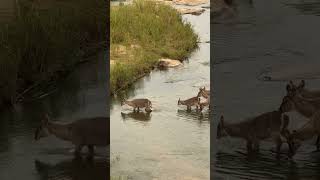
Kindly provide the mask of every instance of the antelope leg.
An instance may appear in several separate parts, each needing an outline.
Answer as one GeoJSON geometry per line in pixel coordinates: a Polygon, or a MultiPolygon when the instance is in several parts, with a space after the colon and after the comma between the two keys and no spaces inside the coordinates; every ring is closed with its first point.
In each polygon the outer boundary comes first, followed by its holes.
{"type": "Polygon", "coordinates": [[[250,153],[252,150],[252,143],[249,139],[247,142],[247,145],[246,145],[248,153],[250,153]]]}
{"type": "Polygon", "coordinates": [[[75,156],[80,156],[80,155],[83,145],[76,145],[76,147],[74,153],[75,156]]]}
{"type": "Polygon", "coordinates": [[[89,151],[89,155],[92,156],[94,155],[94,146],[93,145],[89,145],[87,146],[89,151]]]}
{"type": "Polygon", "coordinates": [[[319,151],[320,149],[320,143],[319,145],[320,141],[319,143],[320,139],[320,135],[318,135],[316,142],[317,151],[319,151]]]}

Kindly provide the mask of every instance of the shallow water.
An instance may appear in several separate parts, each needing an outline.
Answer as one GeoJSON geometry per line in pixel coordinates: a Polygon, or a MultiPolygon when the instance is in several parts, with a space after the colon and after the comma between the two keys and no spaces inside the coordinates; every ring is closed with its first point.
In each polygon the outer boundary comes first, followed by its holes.
{"type": "MultiPolygon", "coordinates": [[[[22,179],[26,180],[69,179],[98,179],[104,180],[108,177],[107,169],[109,165],[107,161],[109,154],[109,148],[100,148],[96,149],[97,156],[93,161],[81,160],[74,160],[72,152],[73,146],[69,143],[58,139],[52,136],[41,139],[36,142],[33,140],[35,130],[40,124],[43,113],[49,113],[53,118],[57,118],[61,122],[70,122],[79,118],[97,116],[107,116],[106,89],[106,57],[102,54],[91,58],[90,62],[85,64],[81,65],[63,81],[57,85],[52,94],[37,100],[17,105],[14,110],[8,110],[1,112],[0,131],[0,180],[17,180],[22,179]]],[[[82,153],[86,154],[86,148],[84,148],[82,153]]]]}
{"type": "MultiPolygon", "coordinates": [[[[311,89],[320,87],[319,73],[317,68],[310,68],[314,63],[318,63],[320,39],[317,35],[320,29],[320,5],[318,1],[299,1],[271,0],[269,1],[253,1],[253,5],[246,1],[237,1],[237,15],[233,18],[223,20],[219,19],[213,19],[214,35],[213,41],[214,45],[213,73],[214,77],[214,124],[211,129],[213,134],[212,145],[211,151],[212,159],[212,176],[218,179],[320,179],[319,171],[320,153],[315,153],[314,139],[305,142],[293,160],[288,160],[285,154],[279,159],[269,150],[275,147],[271,142],[262,142],[260,155],[252,157],[245,155],[245,141],[231,138],[225,138],[218,141],[215,139],[216,129],[220,116],[224,114],[226,122],[238,122],[246,118],[258,115],[262,113],[278,109],[283,97],[286,93],[285,86],[288,80],[306,79],[307,87],[311,89]],[[271,79],[260,79],[265,75],[277,78],[271,79]]],[[[305,123],[305,119],[295,113],[290,113],[290,118],[294,119],[290,124],[290,129],[296,128],[305,123]]]]}
{"type": "MultiPolygon", "coordinates": [[[[199,49],[192,54],[188,61],[184,62],[183,66],[165,71],[154,71],[148,76],[138,81],[127,93],[129,99],[138,98],[147,98],[151,100],[153,105],[153,111],[149,114],[144,113],[144,111],[139,114],[132,113],[132,109],[126,106],[121,107],[118,99],[113,99],[111,103],[111,112],[110,110],[111,126],[111,176],[117,178],[121,177],[131,179],[202,179],[209,179],[210,153],[209,155],[210,129],[209,114],[207,108],[201,113],[194,110],[187,112],[185,107],[178,107],[177,102],[179,98],[184,99],[192,97],[197,95],[199,87],[203,86],[210,87],[210,43],[199,43],[199,49]]],[[[183,18],[192,23],[196,32],[200,35],[201,42],[207,42],[210,38],[209,19],[210,10],[206,10],[201,16],[184,15],[183,18]]]]}

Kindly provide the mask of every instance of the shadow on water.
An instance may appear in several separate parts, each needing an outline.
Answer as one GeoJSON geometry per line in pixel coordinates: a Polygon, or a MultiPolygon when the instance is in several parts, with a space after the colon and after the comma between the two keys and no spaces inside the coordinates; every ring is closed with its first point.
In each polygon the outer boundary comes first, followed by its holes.
{"type": "Polygon", "coordinates": [[[109,166],[108,168],[109,163],[104,159],[100,159],[88,160],[84,159],[74,158],[75,159],[70,159],[64,160],[55,164],[52,164],[44,162],[37,160],[33,161],[36,169],[40,175],[40,179],[43,180],[51,179],[76,180],[84,180],[95,179],[104,180],[108,179],[106,171],[108,171],[109,166]]]}
{"type": "Polygon", "coordinates": [[[125,120],[129,119],[133,119],[139,121],[150,121],[151,119],[151,112],[144,112],[141,111],[137,112],[131,112],[127,113],[121,112],[122,119],[125,121],[125,120]]]}
{"type": "Polygon", "coordinates": [[[209,121],[209,112],[206,110],[201,111],[197,110],[184,110],[178,109],[177,111],[177,115],[180,117],[182,117],[186,119],[193,120],[199,120],[200,125],[201,123],[201,122],[205,121],[209,121]]]}

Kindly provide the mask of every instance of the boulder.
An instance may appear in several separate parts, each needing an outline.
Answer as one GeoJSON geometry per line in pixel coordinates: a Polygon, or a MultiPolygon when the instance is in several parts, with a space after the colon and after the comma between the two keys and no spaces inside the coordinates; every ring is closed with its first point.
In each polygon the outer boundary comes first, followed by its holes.
{"type": "Polygon", "coordinates": [[[176,9],[180,12],[178,13],[185,14],[200,15],[206,10],[204,9],[200,9],[196,8],[198,9],[194,8],[178,8],[180,9],[176,9]]]}
{"type": "Polygon", "coordinates": [[[174,3],[178,5],[182,5],[193,6],[197,6],[203,4],[205,4],[209,2],[209,0],[173,0],[173,4],[174,3]]]}
{"type": "Polygon", "coordinates": [[[163,68],[176,67],[182,65],[182,64],[179,60],[167,59],[160,59],[158,63],[158,67],[163,68]]]}

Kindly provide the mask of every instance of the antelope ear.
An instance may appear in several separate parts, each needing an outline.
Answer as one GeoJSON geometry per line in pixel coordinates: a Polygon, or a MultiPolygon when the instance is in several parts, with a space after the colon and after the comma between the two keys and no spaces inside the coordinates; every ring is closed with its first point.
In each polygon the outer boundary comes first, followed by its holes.
{"type": "Polygon", "coordinates": [[[290,80],[289,83],[291,86],[294,86],[294,84],[292,80],[290,80]]]}
{"type": "Polygon", "coordinates": [[[304,88],[305,86],[305,81],[303,80],[302,79],[299,85],[299,88],[304,88]]]}
{"type": "Polygon", "coordinates": [[[203,87],[203,90],[205,90],[205,87],[203,87]]]}
{"type": "Polygon", "coordinates": [[[288,83],[286,87],[287,92],[291,92],[292,90],[292,88],[288,83]]]}

